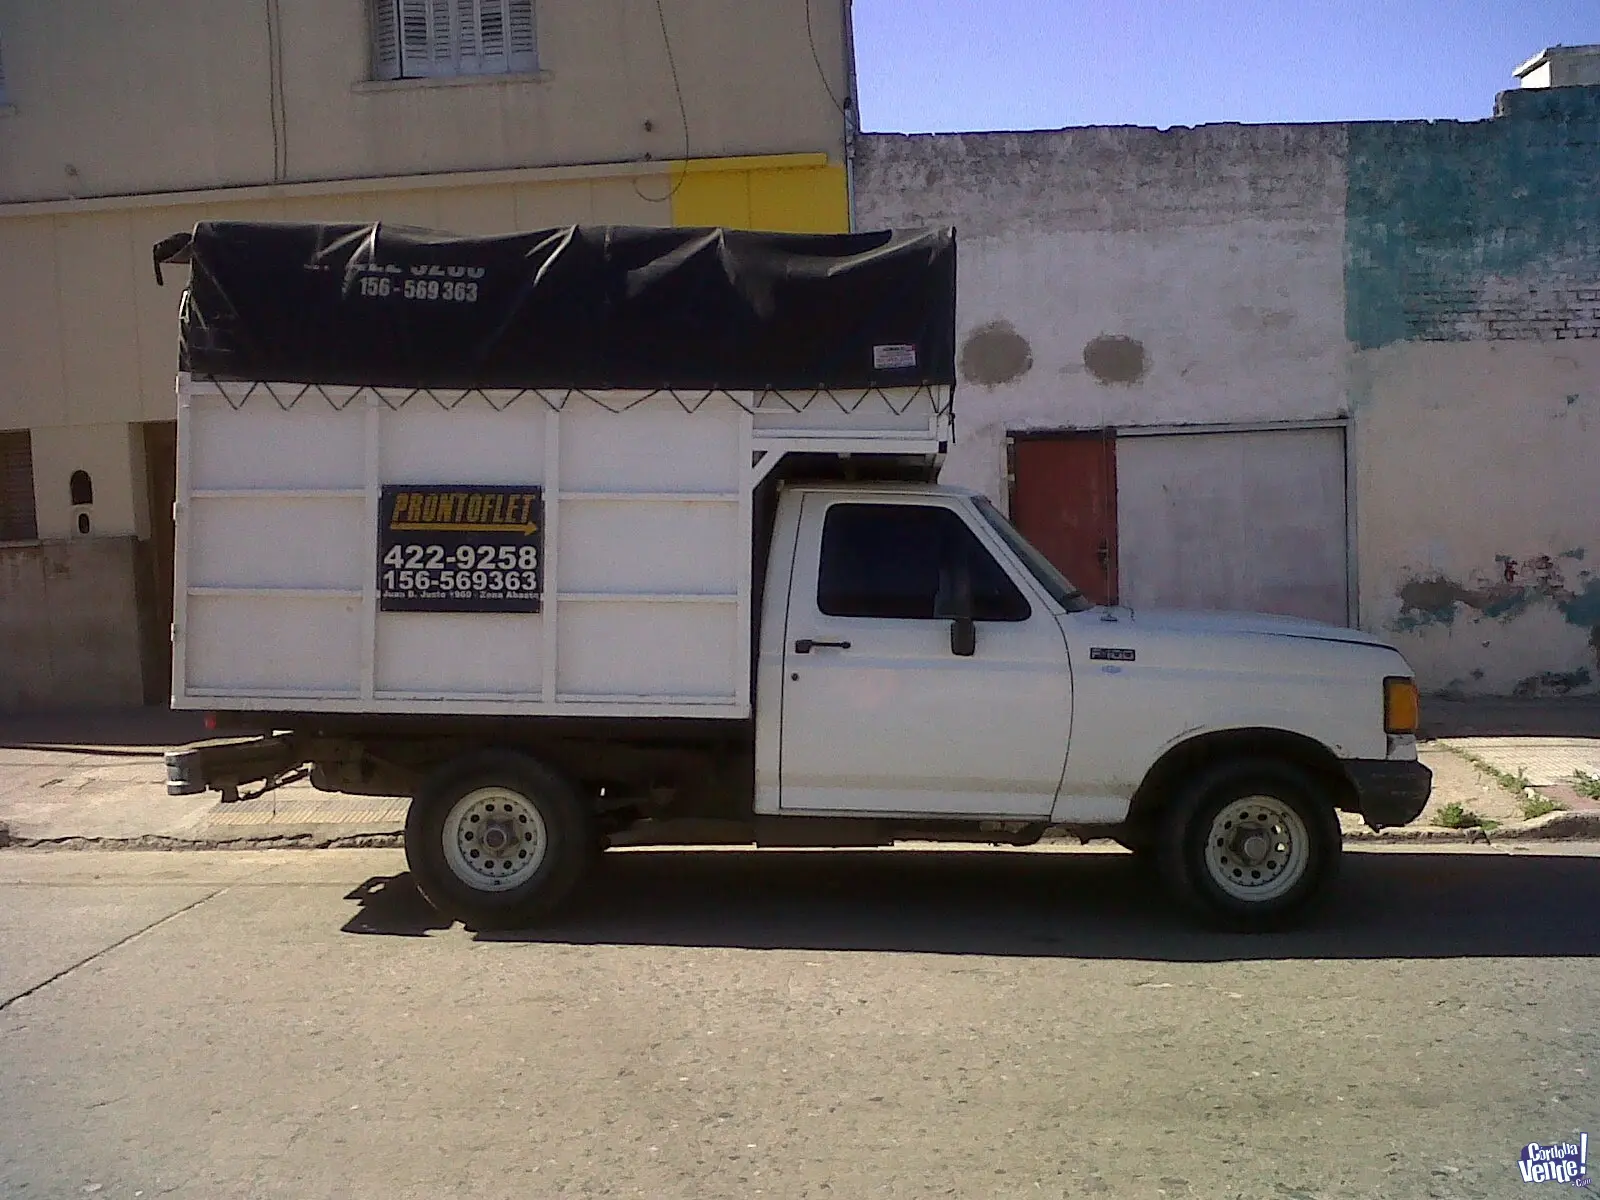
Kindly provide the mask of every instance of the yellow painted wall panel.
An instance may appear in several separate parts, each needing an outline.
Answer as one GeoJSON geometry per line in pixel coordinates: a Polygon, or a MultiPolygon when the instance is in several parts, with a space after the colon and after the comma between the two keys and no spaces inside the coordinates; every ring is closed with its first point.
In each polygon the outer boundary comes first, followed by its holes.
{"type": "Polygon", "coordinates": [[[670,176],[665,173],[655,173],[637,177],[599,178],[591,181],[591,208],[588,221],[599,224],[623,224],[643,226],[669,226],[673,224],[670,176]]]}
{"type": "Polygon", "coordinates": [[[440,228],[454,233],[476,235],[495,235],[516,230],[516,201],[512,187],[501,185],[439,192],[438,215],[440,228]]]}
{"type": "Polygon", "coordinates": [[[135,306],[139,296],[154,287],[153,277],[135,284],[128,247],[132,233],[126,211],[56,218],[55,227],[61,294],[60,321],[66,391],[66,418],[72,424],[139,420],[141,409],[137,374],[134,369],[136,334],[135,306]]]}
{"type": "Polygon", "coordinates": [[[54,233],[50,217],[0,221],[0,342],[0,430],[64,423],[67,419],[62,370],[54,233]]]}
{"type": "Polygon", "coordinates": [[[590,182],[584,180],[557,183],[518,185],[514,187],[514,229],[522,231],[542,229],[562,225],[592,222],[593,198],[590,182]]]}
{"type": "Polygon", "coordinates": [[[718,171],[714,159],[678,167],[674,176],[678,187],[673,199],[673,223],[679,226],[715,226],[783,232],[844,232],[849,230],[848,192],[844,168],[835,166],[740,166],[718,171]]]}
{"type": "Polygon", "coordinates": [[[672,198],[672,223],[680,227],[721,226],[744,229],[752,228],[751,197],[749,172],[745,170],[722,171],[686,169],[681,166],[674,171],[675,192],[672,198]]]}
{"type": "Polygon", "coordinates": [[[750,217],[753,228],[775,231],[803,233],[849,232],[850,222],[847,179],[844,167],[830,166],[800,169],[756,170],[749,171],[750,217]]]}

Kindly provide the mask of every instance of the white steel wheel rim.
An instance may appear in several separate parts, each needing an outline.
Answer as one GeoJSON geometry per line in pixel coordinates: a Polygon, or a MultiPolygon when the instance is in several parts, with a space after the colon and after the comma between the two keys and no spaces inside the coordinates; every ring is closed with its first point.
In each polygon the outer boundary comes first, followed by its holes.
{"type": "Polygon", "coordinates": [[[532,878],[546,858],[549,842],[546,824],[537,806],[523,794],[503,787],[487,787],[474,790],[455,802],[446,817],[442,828],[442,848],[449,867],[460,881],[478,891],[499,892],[517,887],[532,878]]]}
{"type": "Polygon", "coordinates": [[[1272,796],[1251,796],[1232,801],[1220,810],[1210,824],[1205,847],[1205,864],[1212,881],[1229,897],[1253,903],[1269,902],[1289,892],[1305,875],[1311,860],[1310,833],[1300,815],[1285,801],[1272,796]]]}

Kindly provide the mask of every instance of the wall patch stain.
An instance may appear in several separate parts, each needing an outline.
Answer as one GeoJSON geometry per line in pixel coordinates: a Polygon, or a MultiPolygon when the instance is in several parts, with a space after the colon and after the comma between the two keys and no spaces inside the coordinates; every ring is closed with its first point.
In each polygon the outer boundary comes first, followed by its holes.
{"type": "Polygon", "coordinates": [[[1007,320],[997,320],[975,329],[964,342],[960,362],[962,376],[967,382],[993,388],[1014,381],[1027,373],[1033,366],[1031,346],[1007,320]]]}
{"type": "Polygon", "coordinates": [[[1083,363],[1099,383],[1130,385],[1136,383],[1144,377],[1148,368],[1148,359],[1143,343],[1123,335],[1101,335],[1087,343],[1083,352],[1083,363]]]}
{"type": "Polygon", "coordinates": [[[1546,672],[1521,680],[1513,690],[1513,695],[1522,698],[1541,696],[1561,696],[1578,689],[1588,687],[1593,680],[1588,668],[1578,668],[1570,673],[1546,672]]]}
{"type": "Polygon", "coordinates": [[[1245,305],[1233,308],[1229,315],[1232,326],[1238,331],[1247,333],[1263,331],[1272,331],[1285,329],[1294,322],[1296,314],[1288,309],[1259,308],[1245,305]]]}

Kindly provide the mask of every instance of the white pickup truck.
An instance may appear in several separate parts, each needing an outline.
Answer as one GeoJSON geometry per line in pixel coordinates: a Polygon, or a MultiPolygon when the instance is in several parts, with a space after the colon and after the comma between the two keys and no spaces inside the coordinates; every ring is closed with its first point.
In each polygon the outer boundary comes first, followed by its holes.
{"type": "Polygon", "coordinates": [[[796,237],[703,230],[574,229],[473,239],[382,227],[214,223],[158,245],[156,263],[193,266],[182,317],[174,707],[212,711],[220,738],[168,754],[169,790],[179,795],[278,783],[300,769],[329,792],[410,796],[405,852],[419,888],[442,912],[480,923],[522,923],[553,913],[613,840],[737,839],[761,845],[863,846],[909,839],[1031,844],[1051,828],[1122,842],[1204,918],[1242,929],[1283,925],[1329,889],[1341,856],[1340,810],[1384,828],[1416,819],[1432,780],[1417,758],[1418,689],[1401,654],[1366,632],[1279,617],[1094,607],[983,496],[933,483],[953,433],[955,240],[949,231],[796,237]]]}

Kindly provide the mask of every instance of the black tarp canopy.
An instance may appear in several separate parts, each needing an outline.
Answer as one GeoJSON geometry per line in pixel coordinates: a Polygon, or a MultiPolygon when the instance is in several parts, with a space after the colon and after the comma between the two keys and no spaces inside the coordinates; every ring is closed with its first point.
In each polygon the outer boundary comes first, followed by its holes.
{"type": "Polygon", "coordinates": [[[845,389],[954,383],[955,249],[953,229],[806,235],[703,229],[576,226],[500,236],[471,237],[385,225],[206,221],[155,246],[157,277],[163,263],[189,263],[192,272],[181,321],[180,369],[220,379],[428,388],[719,389],[845,389]]]}

